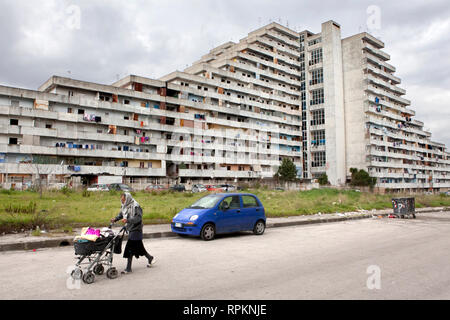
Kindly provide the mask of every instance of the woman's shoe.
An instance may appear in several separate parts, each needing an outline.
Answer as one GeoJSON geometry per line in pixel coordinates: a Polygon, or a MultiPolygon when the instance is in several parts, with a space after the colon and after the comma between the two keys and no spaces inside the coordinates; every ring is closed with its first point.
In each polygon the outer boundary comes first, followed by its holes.
{"type": "Polygon", "coordinates": [[[150,261],[149,259],[149,263],[147,265],[148,268],[152,267],[156,262],[156,260],[153,256],[150,261]]]}
{"type": "Polygon", "coordinates": [[[128,274],[133,272],[130,270],[125,270],[120,273],[122,274],[128,274]]]}

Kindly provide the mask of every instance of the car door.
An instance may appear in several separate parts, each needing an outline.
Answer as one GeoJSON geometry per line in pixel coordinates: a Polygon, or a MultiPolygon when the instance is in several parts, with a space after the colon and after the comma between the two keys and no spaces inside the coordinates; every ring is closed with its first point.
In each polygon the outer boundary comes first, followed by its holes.
{"type": "Polygon", "coordinates": [[[239,226],[238,226],[241,214],[241,206],[240,197],[237,195],[233,196],[225,197],[221,202],[218,207],[217,217],[216,224],[216,232],[219,233],[233,232],[239,229],[239,226]]]}
{"type": "Polygon", "coordinates": [[[242,198],[242,206],[243,204],[242,213],[242,218],[244,222],[245,226],[245,230],[253,230],[253,228],[256,222],[261,215],[261,209],[259,204],[257,200],[254,196],[250,195],[243,195],[242,198]]]}

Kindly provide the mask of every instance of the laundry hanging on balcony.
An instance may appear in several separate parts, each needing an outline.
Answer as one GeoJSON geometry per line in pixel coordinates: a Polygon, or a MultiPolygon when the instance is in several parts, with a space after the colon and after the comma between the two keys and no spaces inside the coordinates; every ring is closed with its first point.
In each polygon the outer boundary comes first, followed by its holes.
{"type": "Polygon", "coordinates": [[[95,122],[99,122],[101,121],[101,117],[98,117],[94,114],[90,114],[84,113],[83,118],[84,121],[95,122]]]}
{"type": "Polygon", "coordinates": [[[116,134],[117,131],[117,127],[114,125],[109,125],[108,130],[108,134],[116,134]]]}
{"type": "Polygon", "coordinates": [[[76,172],[80,172],[81,171],[81,167],[80,166],[76,166],[70,165],[67,167],[68,170],[76,172]]]}

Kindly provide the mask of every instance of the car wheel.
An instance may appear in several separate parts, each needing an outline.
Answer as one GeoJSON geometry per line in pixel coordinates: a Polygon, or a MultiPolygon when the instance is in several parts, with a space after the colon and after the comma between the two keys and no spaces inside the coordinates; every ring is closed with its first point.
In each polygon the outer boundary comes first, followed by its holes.
{"type": "Polygon", "coordinates": [[[262,235],[264,233],[265,229],[265,224],[263,220],[259,220],[255,225],[253,231],[254,234],[257,235],[262,235]]]}
{"type": "Polygon", "coordinates": [[[201,231],[201,238],[206,241],[209,241],[214,239],[215,237],[215,228],[213,224],[209,223],[208,223],[204,225],[201,231]]]}

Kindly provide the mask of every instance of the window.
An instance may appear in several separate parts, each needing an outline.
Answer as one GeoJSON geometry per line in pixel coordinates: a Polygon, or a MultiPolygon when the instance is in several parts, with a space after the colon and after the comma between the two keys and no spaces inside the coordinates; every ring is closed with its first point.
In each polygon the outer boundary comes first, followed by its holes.
{"type": "Polygon", "coordinates": [[[73,113],[72,108],[68,108],[67,111],[67,113],[72,113],[72,111],[73,113]]]}
{"type": "Polygon", "coordinates": [[[311,76],[310,85],[314,85],[316,84],[323,83],[323,69],[321,68],[319,69],[314,70],[311,72],[311,76]]]}
{"type": "Polygon", "coordinates": [[[79,114],[84,115],[85,111],[84,109],[78,109],[78,114],[81,115],[79,114]]]}
{"type": "Polygon", "coordinates": [[[220,206],[222,208],[225,203],[228,204],[230,210],[231,209],[240,209],[240,201],[239,196],[230,196],[232,197],[228,197],[223,200],[220,206]]]}
{"type": "Polygon", "coordinates": [[[322,48],[319,48],[312,51],[311,52],[311,58],[309,64],[310,66],[321,62],[323,61],[323,52],[322,48]]]}
{"type": "Polygon", "coordinates": [[[318,38],[310,41],[308,43],[309,46],[312,46],[318,43],[321,43],[322,39],[321,41],[321,37],[318,38]]]}
{"type": "Polygon", "coordinates": [[[313,90],[312,89],[311,94],[312,100],[310,101],[310,105],[316,105],[324,103],[324,91],[322,87],[321,89],[313,90]]]}
{"type": "Polygon", "coordinates": [[[321,125],[325,124],[324,109],[318,109],[320,110],[316,110],[312,111],[311,115],[312,117],[311,124],[312,126],[317,125],[321,125]]]}
{"type": "Polygon", "coordinates": [[[15,138],[10,137],[9,140],[9,144],[12,145],[16,145],[18,144],[18,140],[19,139],[15,138]]]}
{"type": "Polygon", "coordinates": [[[324,167],[326,163],[326,156],[325,152],[316,152],[312,153],[312,161],[313,159],[311,166],[314,167],[324,167]]]}
{"type": "Polygon", "coordinates": [[[242,196],[243,203],[243,207],[246,208],[248,208],[259,207],[259,206],[255,198],[251,196],[242,196]]]}
{"type": "Polygon", "coordinates": [[[15,125],[16,127],[19,123],[18,119],[10,119],[10,125],[15,125]]]}
{"type": "Polygon", "coordinates": [[[314,131],[310,132],[312,133],[311,145],[317,146],[321,145],[325,145],[325,130],[316,130],[318,131],[314,131]]]}
{"type": "Polygon", "coordinates": [[[11,100],[11,107],[20,107],[20,102],[17,100],[11,100]]]}
{"type": "Polygon", "coordinates": [[[46,124],[45,127],[47,129],[52,129],[52,124],[46,124]]]}

